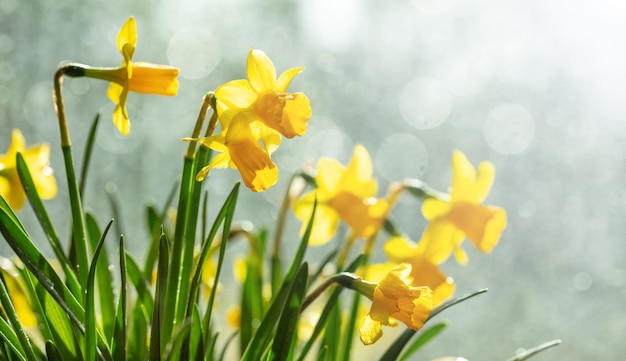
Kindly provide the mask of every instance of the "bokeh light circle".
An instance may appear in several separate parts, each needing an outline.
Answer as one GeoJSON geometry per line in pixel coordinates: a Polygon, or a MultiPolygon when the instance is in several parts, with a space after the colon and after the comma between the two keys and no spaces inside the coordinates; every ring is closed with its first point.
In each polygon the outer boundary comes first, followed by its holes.
{"type": "Polygon", "coordinates": [[[452,106],[452,97],[450,93],[443,83],[435,79],[423,77],[415,79],[407,84],[402,91],[399,98],[399,106],[401,114],[406,122],[418,129],[427,129],[434,128],[440,125],[447,119],[450,114],[452,106]]]}

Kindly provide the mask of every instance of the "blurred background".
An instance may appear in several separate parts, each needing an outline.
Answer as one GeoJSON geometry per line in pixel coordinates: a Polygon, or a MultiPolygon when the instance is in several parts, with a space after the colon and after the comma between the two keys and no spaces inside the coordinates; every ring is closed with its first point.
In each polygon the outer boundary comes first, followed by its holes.
{"type": "MultiPolygon", "coordinates": [[[[372,157],[382,197],[390,181],[419,177],[437,189],[446,190],[451,179],[450,160],[453,149],[463,150],[474,165],[487,159],[497,166],[496,182],[486,203],[507,209],[509,222],[498,246],[487,256],[465,244],[471,261],[465,267],[448,262],[443,269],[457,280],[457,295],[487,287],[489,292],[436,317],[450,321],[450,327],[419,354],[418,360],[457,355],[472,360],[506,360],[518,350],[560,337],[564,344],[534,358],[538,360],[618,360],[626,353],[626,243],[624,239],[626,204],[624,154],[626,147],[626,3],[613,1],[551,0],[498,1],[494,0],[401,0],[395,1],[347,0],[195,1],[51,0],[0,0],[0,152],[9,146],[11,128],[21,128],[29,144],[50,142],[60,195],[47,203],[58,229],[67,236],[67,197],[58,129],[51,98],[53,73],[60,62],[69,60],[96,66],[117,66],[122,60],[114,42],[120,27],[131,14],[136,17],[139,39],[133,60],[169,64],[181,67],[179,95],[175,98],[129,94],[128,104],[132,125],[131,136],[121,137],[110,122],[113,106],[106,97],[107,84],[94,80],[65,78],[64,92],[76,163],[80,162],[86,134],[97,111],[102,115],[85,204],[103,224],[112,217],[107,192],[124,201],[120,223],[130,248],[139,258],[147,247],[143,208],[147,201],[162,207],[179,174],[186,145],[179,140],[190,135],[203,95],[225,81],[245,77],[245,59],[251,46],[265,50],[280,72],[294,66],[306,66],[288,89],[308,94],[314,113],[305,137],[284,142],[274,156],[283,177],[275,187],[259,195],[243,190],[237,218],[253,221],[258,227],[273,227],[277,205],[290,174],[326,155],[348,163],[354,144],[365,144],[372,157]]],[[[406,197],[391,216],[415,240],[424,228],[418,201],[406,197]]],[[[234,170],[214,170],[206,185],[215,199],[223,199],[239,176],[234,170]]],[[[31,210],[26,206],[20,213],[30,233],[44,241],[31,210]]],[[[299,224],[291,217],[288,234],[296,240],[299,224]]],[[[363,349],[366,360],[381,351],[375,346],[363,349]]],[[[0,251],[6,257],[13,253],[2,240],[0,251]]],[[[395,332],[386,329],[386,340],[395,332]]]]}

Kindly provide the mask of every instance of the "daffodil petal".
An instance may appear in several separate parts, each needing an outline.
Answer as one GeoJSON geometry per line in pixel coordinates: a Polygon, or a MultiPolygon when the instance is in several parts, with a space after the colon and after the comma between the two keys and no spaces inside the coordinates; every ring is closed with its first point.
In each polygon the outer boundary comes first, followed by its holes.
{"type": "Polygon", "coordinates": [[[246,70],[249,82],[251,86],[257,93],[261,93],[263,90],[270,89],[274,90],[276,86],[276,73],[274,65],[269,58],[263,51],[256,49],[251,49],[248,56],[246,70]]]}
{"type": "Polygon", "coordinates": [[[296,75],[304,70],[304,67],[299,67],[297,68],[292,68],[285,71],[280,75],[276,82],[275,90],[279,92],[285,92],[288,86],[293,79],[296,75]]]}
{"type": "Polygon", "coordinates": [[[418,252],[416,243],[409,240],[404,237],[397,236],[391,238],[384,244],[383,249],[385,253],[390,261],[399,263],[404,262],[417,256],[418,252]]]}
{"type": "Polygon", "coordinates": [[[442,217],[441,219],[432,220],[427,227],[418,243],[418,253],[425,259],[437,265],[445,262],[450,255],[461,242],[463,238],[463,233],[459,230],[451,223],[442,217]]]}
{"type": "Polygon", "coordinates": [[[327,158],[323,158],[318,161],[317,166],[316,185],[321,194],[327,194],[332,197],[337,191],[342,173],[344,173],[346,168],[341,163],[336,160],[327,158]]]}
{"type": "Polygon", "coordinates": [[[133,48],[129,55],[132,57],[132,52],[136,46],[137,41],[137,37],[136,26],[134,17],[130,17],[123,25],[118,34],[117,41],[117,46],[120,52],[124,55],[124,46],[129,45],[133,48]]]}
{"type": "Polygon", "coordinates": [[[382,326],[381,322],[375,321],[367,314],[362,320],[359,330],[360,335],[360,339],[364,345],[370,345],[374,343],[382,337],[382,326]]]}
{"type": "Polygon", "coordinates": [[[257,99],[258,95],[248,81],[242,79],[231,81],[220,86],[215,91],[215,96],[219,104],[220,102],[224,104],[221,107],[223,112],[228,108],[245,109],[251,106],[257,99]]]}

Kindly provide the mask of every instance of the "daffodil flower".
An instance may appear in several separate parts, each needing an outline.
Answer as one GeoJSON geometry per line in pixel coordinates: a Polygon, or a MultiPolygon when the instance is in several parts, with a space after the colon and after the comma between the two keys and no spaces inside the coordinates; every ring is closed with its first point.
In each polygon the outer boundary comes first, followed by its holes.
{"type": "Polygon", "coordinates": [[[107,94],[109,98],[116,106],[113,113],[113,122],[122,135],[128,135],[130,131],[130,124],[126,107],[126,100],[129,91],[140,93],[173,96],[177,94],[179,84],[177,79],[179,72],[178,68],[164,65],[142,62],[133,62],[132,58],[136,47],[137,39],[135,19],[131,16],[123,25],[117,37],[117,46],[123,57],[121,67],[112,69],[86,67],[81,75],[111,81],[107,94]]]}
{"type": "Polygon", "coordinates": [[[29,329],[37,329],[38,322],[35,314],[33,311],[27,295],[24,289],[23,281],[18,270],[13,262],[6,258],[0,257],[0,271],[4,279],[19,321],[22,327],[29,329]]]}
{"type": "Polygon", "coordinates": [[[222,129],[228,129],[230,122],[235,114],[242,112],[246,113],[247,118],[252,122],[258,120],[264,125],[278,132],[287,138],[291,138],[297,135],[301,136],[306,132],[307,122],[311,116],[312,112],[309,100],[303,93],[287,93],[286,89],[295,76],[302,71],[303,67],[289,69],[282,73],[277,80],[275,67],[269,58],[263,51],[256,49],[251,49],[248,56],[246,68],[248,80],[243,79],[231,81],[218,87],[215,91],[216,103],[222,129]]]}
{"type": "Polygon", "coordinates": [[[0,194],[7,202],[12,209],[16,211],[22,207],[26,199],[26,195],[20,181],[16,166],[16,156],[18,152],[21,153],[30,172],[37,191],[41,199],[51,199],[57,194],[57,186],[52,169],[49,164],[50,147],[46,144],[39,144],[27,148],[25,140],[22,134],[17,128],[12,131],[12,142],[8,149],[6,154],[0,154],[0,194]]]}
{"type": "Polygon", "coordinates": [[[316,198],[318,202],[314,220],[312,233],[309,241],[310,245],[319,245],[327,243],[337,231],[341,219],[349,225],[356,236],[366,238],[374,234],[382,225],[389,209],[388,202],[375,198],[377,190],[377,183],[372,177],[372,166],[370,157],[366,149],[361,145],[357,145],[354,149],[353,157],[347,168],[334,159],[322,158],[317,162],[316,189],[304,195],[294,203],[294,211],[296,215],[303,222],[302,233],[306,227],[306,223],[311,215],[312,206],[316,198]]]}
{"type": "Polygon", "coordinates": [[[506,225],[506,212],[503,208],[481,205],[482,201],[486,198],[493,182],[495,171],[493,164],[489,162],[480,163],[477,171],[462,152],[456,150],[453,155],[452,164],[453,177],[448,199],[431,198],[424,201],[422,208],[422,213],[429,223],[418,244],[417,251],[426,259],[435,264],[442,264],[453,252],[458,262],[462,264],[467,263],[467,255],[461,247],[463,239],[468,238],[481,252],[490,252],[498,242],[501,234],[506,225]]]}
{"type": "MultiPolygon", "coordinates": [[[[211,169],[230,167],[239,171],[246,186],[255,192],[266,190],[278,181],[278,169],[275,163],[270,159],[270,152],[262,147],[254,134],[249,121],[243,113],[239,113],[232,121],[229,128],[221,134],[202,138],[198,140],[207,147],[219,152],[206,167],[200,170],[196,176],[196,180],[201,181],[206,177],[211,169]]],[[[188,141],[193,139],[186,138],[182,140],[188,141]]]]}
{"type": "Polygon", "coordinates": [[[392,268],[398,264],[403,263],[409,263],[412,267],[411,275],[414,285],[427,286],[432,290],[433,294],[432,301],[433,307],[437,306],[454,294],[455,287],[453,279],[447,276],[441,271],[439,267],[431,262],[418,252],[416,243],[402,236],[393,236],[383,246],[384,252],[389,260],[387,263],[370,265],[367,268],[367,278],[375,282],[379,280],[392,268]]]}
{"type": "Polygon", "coordinates": [[[428,318],[433,306],[431,289],[426,286],[413,286],[414,282],[411,276],[411,264],[399,264],[392,269],[377,283],[362,281],[352,287],[372,300],[372,304],[369,312],[363,319],[359,329],[361,341],[366,345],[372,344],[382,337],[382,325],[395,326],[394,319],[403,323],[412,330],[420,330],[428,318]]]}

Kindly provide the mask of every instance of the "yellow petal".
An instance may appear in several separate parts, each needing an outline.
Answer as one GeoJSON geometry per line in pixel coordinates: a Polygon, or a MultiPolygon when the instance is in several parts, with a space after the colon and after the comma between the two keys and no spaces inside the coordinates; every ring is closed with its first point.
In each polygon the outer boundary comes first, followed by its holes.
{"type": "Polygon", "coordinates": [[[463,233],[459,230],[451,223],[444,218],[439,218],[430,222],[427,227],[418,243],[418,252],[420,256],[436,265],[440,264],[446,261],[451,254],[460,244],[463,238],[463,233]]]}
{"type": "Polygon", "coordinates": [[[319,192],[320,198],[325,198],[333,196],[338,190],[338,184],[346,168],[336,160],[327,158],[323,158],[318,161],[316,169],[317,169],[316,182],[317,188],[319,192]]]}
{"type": "Polygon", "coordinates": [[[265,125],[279,132],[287,138],[292,138],[297,135],[300,136],[306,132],[307,122],[312,113],[309,101],[305,95],[301,93],[290,94],[286,93],[278,93],[272,90],[261,92],[254,107],[254,111],[259,117],[265,125]]]}
{"type": "Polygon", "coordinates": [[[304,70],[304,67],[299,67],[297,68],[292,68],[285,71],[281,74],[276,82],[275,90],[279,92],[285,92],[288,86],[295,76],[299,73],[304,70]]]}
{"type": "Polygon", "coordinates": [[[134,17],[131,16],[123,25],[118,34],[117,41],[117,46],[120,52],[124,54],[124,47],[128,45],[133,49],[130,53],[130,57],[132,57],[132,52],[136,46],[137,41],[137,37],[136,26],[134,17]]]}
{"type": "Polygon", "coordinates": [[[173,96],[177,94],[179,83],[177,79],[179,72],[178,68],[169,66],[142,62],[135,62],[132,64],[133,72],[132,76],[128,81],[128,90],[135,92],[149,94],[155,94],[169,96],[173,96]]]}
{"type": "Polygon", "coordinates": [[[452,296],[455,290],[455,286],[452,278],[447,276],[441,271],[439,267],[426,260],[421,257],[416,257],[405,261],[410,263],[412,267],[411,275],[413,279],[413,285],[418,286],[428,286],[432,291],[432,306],[434,307],[440,304],[445,300],[452,296]]]}
{"type": "MultiPolygon", "coordinates": [[[[309,240],[309,245],[316,246],[322,245],[328,243],[334,236],[339,226],[340,219],[336,212],[331,208],[319,203],[318,204],[314,218],[312,231],[309,240]]],[[[303,222],[300,233],[302,235],[306,229],[311,213],[309,211],[307,218],[300,218],[303,222]]]]}
{"type": "Polygon", "coordinates": [[[445,216],[449,211],[452,206],[451,202],[437,199],[433,198],[429,198],[424,201],[422,205],[422,213],[427,220],[431,220],[440,217],[445,216]]]}
{"type": "Polygon", "coordinates": [[[483,252],[490,252],[494,246],[498,243],[501,233],[506,226],[506,212],[501,208],[485,206],[464,202],[456,202],[449,213],[448,219],[470,239],[475,246],[483,252]]]}
{"type": "Polygon", "coordinates": [[[354,149],[352,158],[343,175],[342,176],[339,187],[343,190],[348,190],[352,193],[362,198],[367,198],[375,196],[377,191],[377,182],[370,177],[372,177],[373,169],[370,156],[365,147],[359,144],[354,147],[354,149]]]}
{"type": "Polygon", "coordinates": [[[368,199],[363,199],[349,192],[341,192],[331,199],[329,204],[352,229],[356,236],[364,238],[368,238],[374,234],[383,224],[388,208],[388,206],[384,200],[368,199]]]}
{"type": "Polygon", "coordinates": [[[41,199],[50,199],[56,196],[57,190],[57,184],[53,174],[53,171],[49,164],[50,147],[46,144],[41,144],[29,148],[22,154],[27,165],[37,191],[41,199]]]}
{"type": "Polygon", "coordinates": [[[249,107],[257,100],[258,96],[248,81],[241,79],[239,80],[234,80],[217,87],[215,91],[215,96],[219,104],[222,103],[222,112],[220,112],[219,106],[217,111],[221,114],[227,108],[245,109],[249,107]]]}
{"type": "Polygon", "coordinates": [[[228,147],[231,159],[236,166],[240,173],[244,182],[252,191],[257,192],[267,189],[276,183],[278,179],[278,170],[276,166],[270,158],[268,153],[264,150],[253,136],[249,128],[248,123],[243,117],[233,119],[226,135],[226,144],[228,147]]]}
{"type": "Polygon", "coordinates": [[[13,129],[11,135],[11,142],[7,151],[4,155],[0,155],[0,170],[7,169],[11,169],[16,167],[16,154],[19,152],[24,152],[26,148],[26,142],[24,137],[19,129],[13,129]]]}
{"type": "Polygon", "coordinates": [[[361,325],[359,329],[360,335],[360,339],[364,345],[370,345],[374,343],[383,336],[382,327],[381,322],[375,321],[368,315],[362,319],[361,325]]]}
{"type": "Polygon", "coordinates": [[[274,90],[276,85],[276,73],[274,65],[269,58],[263,51],[256,49],[251,49],[248,56],[246,70],[251,87],[259,94],[265,90],[274,90]]]}
{"type": "Polygon", "coordinates": [[[418,253],[417,248],[417,244],[404,237],[397,236],[391,238],[384,244],[383,249],[389,260],[393,262],[399,263],[406,262],[410,259],[416,258],[418,253]]]}

